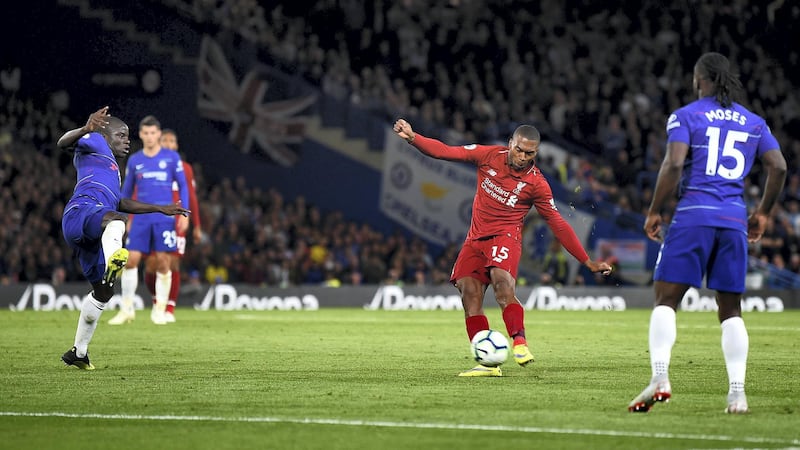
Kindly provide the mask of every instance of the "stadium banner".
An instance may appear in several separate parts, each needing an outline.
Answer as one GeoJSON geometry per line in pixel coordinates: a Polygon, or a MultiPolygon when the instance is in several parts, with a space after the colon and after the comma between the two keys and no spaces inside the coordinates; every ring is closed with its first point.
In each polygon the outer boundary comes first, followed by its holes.
{"type": "MultiPolygon", "coordinates": [[[[406,310],[462,310],[461,301],[457,291],[451,286],[408,286],[386,285],[346,286],[341,287],[301,286],[286,288],[274,288],[243,284],[196,285],[194,290],[182,293],[178,303],[179,308],[189,307],[199,310],[237,311],[302,310],[317,310],[321,308],[350,307],[389,311],[406,310]]],[[[622,311],[631,308],[651,308],[653,304],[652,288],[591,286],[581,287],[522,286],[517,289],[517,295],[525,309],[542,311],[557,310],[622,311]]],[[[0,306],[15,311],[32,310],[37,311],[78,310],[87,294],[86,283],[69,283],[55,286],[47,283],[0,285],[0,306]]],[[[800,290],[752,290],[743,295],[742,310],[748,312],[780,312],[786,309],[800,309],[800,290]]],[[[689,289],[680,306],[682,311],[717,311],[714,291],[689,289]]],[[[140,287],[135,298],[135,309],[151,308],[147,288],[140,287]]],[[[488,290],[485,307],[497,307],[493,294],[488,290]]],[[[119,308],[120,295],[114,295],[106,309],[119,308]]]]}
{"type": "Polygon", "coordinates": [[[442,246],[455,242],[463,241],[469,227],[477,177],[475,169],[469,165],[435,159],[422,154],[416,148],[397,138],[388,127],[386,133],[380,200],[380,209],[386,215],[421,237],[442,246]]]}

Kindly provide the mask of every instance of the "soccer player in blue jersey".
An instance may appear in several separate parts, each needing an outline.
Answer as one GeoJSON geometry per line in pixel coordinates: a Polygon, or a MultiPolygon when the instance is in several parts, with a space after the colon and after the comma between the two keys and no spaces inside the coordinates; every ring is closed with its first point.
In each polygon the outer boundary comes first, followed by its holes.
{"type": "MultiPolygon", "coordinates": [[[[176,252],[178,248],[176,226],[182,228],[184,232],[188,226],[188,219],[182,216],[176,223],[174,219],[160,215],[151,214],[134,217],[129,224],[127,245],[130,255],[121,277],[122,291],[122,301],[120,312],[108,322],[112,324],[120,324],[132,321],[135,316],[133,300],[138,282],[138,266],[142,258],[142,254],[155,254],[155,268],[146,264],[145,271],[150,273],[155,272],[155,288],[153,294],[156,300],[150,317],[154,324],[167,324],[165,313],[172,281],[170,253],[176,252]]],[[[177,185],[181,205],[189,205],[189,189],[183,170],[182,162],[179,153],[160,147],[161,123],[154,116],[148,115],[141,120],[139,126],[139,136],[143,144],[143,148],[129,157],[122,189],[122,196],[154,204],[168,205],[173,203],[173,185],[177,185]]]]}
{"type": "Polygon", "coordinates": [[[671,388],[668,373],[672,348],[676,339],[676,309],[689,287],[700,287],[705,276],[707,288],[715,290],[721,331],[721,343],[729,381],[726,413],[741,414],[749,411],[744,388],[749,339],[741,313],[741,296],[744,291],[748,254],[748,241],[755,242],[761,238],[769,215],[784,185],[787,167],[778,143],[763,119],[735,101],[742,90],[740,81],[731,69],[728,59],[719,53],[706,53],[699,58],[694,68],[693,87],[699,99],[671,113],[666,126],[668,137],[667,152],[659,172],[653,197],[643,229],[650,239],[662,242],[654,273],[655,306],[651,314],[649,333],[649,346],[652,374],[651,382],[628,406],[630,412],[648,412],[654,403],[670,400],[671,388]],[[760,204],[749,216],[744,200],[744,182],[757,158],[767,174],[760,204]],[[662,211],[675,189],[679,199],[671,224],[662,239],[662,211]]]}
{"type": "Polygon", "coordinates": [[[121,119],[108,115],[108,107],[104,107],[91,114],[85,126],[67,132],[60,138],[57,145],[64,149],[74,149],[73,163],[77,171],[77,182],[72,196],[63,210],[62,227],[65,240],[74,251],[82,267],[84,275],[91,284],[93,289],[84,301],[82,305],[73,347],[61,356],[64,363],[86,370],[94,370],[88,356],[88,347],[104,308],[113,295],[113,285],[128,259],[128,251],[121,246],[128,214],[159,213],[163,215],[189,214],[189,211],[176,204],[160,205],[145,203],[121,197],[119,161],[129,153],[129,127],[121,119]]]}

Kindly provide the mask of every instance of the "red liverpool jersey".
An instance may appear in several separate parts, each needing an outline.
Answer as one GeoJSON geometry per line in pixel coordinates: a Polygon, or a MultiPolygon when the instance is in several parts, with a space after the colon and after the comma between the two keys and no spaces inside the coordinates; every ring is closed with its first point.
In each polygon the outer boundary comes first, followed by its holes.
{"type": "Polygon", "coordinates": [[[518,238],[521,236],[524,218],[533,206],[546,222],[564,247],[581,262],[587,261],[588,256],[570,226],[561,216],[557,209],[549,184],[539,169],[534,166],[522,171],[513,170],[508,164],[509,149],[505,146],[493,145],[481,145],[449,146],[437,140],[428,138],[417,134],[412,144],[425,154],[439,159],[469,162],[477,166],[477,184],[470,227],[466,240],[483,238],[503,234],[518,238]]]}

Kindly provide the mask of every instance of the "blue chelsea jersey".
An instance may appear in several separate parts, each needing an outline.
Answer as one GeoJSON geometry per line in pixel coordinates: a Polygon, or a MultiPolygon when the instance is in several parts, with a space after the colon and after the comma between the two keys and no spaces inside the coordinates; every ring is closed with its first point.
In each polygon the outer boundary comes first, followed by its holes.
{"type": "Polygon", "coordinates": [[[74,189],[73,198],[82,197],[89,197],[102,204],[117,209],[120,199],[120,187],[121,183],[119,167],[117,161],[103,136],[98,133],[88,133],[80,138],[75,146],[75,153],[73,159],[73,164],[77,172],[77,182],[74,189]]]}
{"type": "Polygon", "coordinates": [[[186,182],[181,159],[177,152],[162,148],[155,156],[148,156],[141,150],[131,155],[127,162],[125,177],[122,189],[122,195],[126,198],[134,198],[134,188],[135,190],[135,198],[139,201],[159,205],[173,204],[173,184],[177,184],[183,206],[189,205],[188,187],[186,182]]]}
{"type": "Polygon", "coordinates": [[[669,142],[680,142],[688,144],[689,148],[679,186],[679,200],[673,220],[673,225],[684,226],[702,225],[747,230],[747,210],[743,199],[744,181],[758,157],[770,150],[779,150],[778,143],[762,118],[736,103],[727,108],[722,107],[713,97],[705,97],[682,107],[669,116],[666,128],[669,142]]]}

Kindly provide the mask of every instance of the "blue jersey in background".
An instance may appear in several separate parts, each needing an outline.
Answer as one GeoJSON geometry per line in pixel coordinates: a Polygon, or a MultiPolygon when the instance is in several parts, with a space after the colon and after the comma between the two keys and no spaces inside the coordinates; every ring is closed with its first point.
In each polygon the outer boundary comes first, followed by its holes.
{"type": "MultiPolygon", "coordinates": [[[[181,204],[185,207],[189,205],[189,193],[183,169],[182,162],[178,153],[167,149],[161,149],[157,154],[151,157],[144,154],[143,149],[131,155],[127,162],[124,182],[122,188],[122,195],[127,198],[133,198],[135,188],[136,200],[157,205],[167,205],[173,203],[173,183],[177,183],[181,204]]],[[[170,217],[164,220],[175,220],[170,217]]]]}

